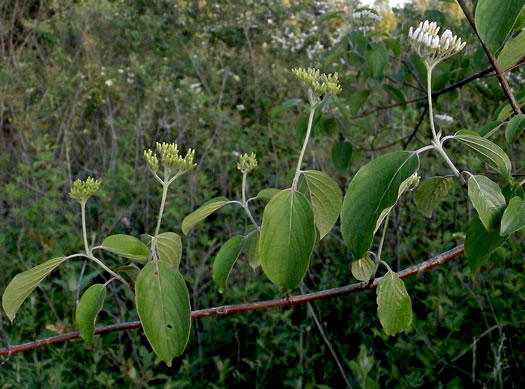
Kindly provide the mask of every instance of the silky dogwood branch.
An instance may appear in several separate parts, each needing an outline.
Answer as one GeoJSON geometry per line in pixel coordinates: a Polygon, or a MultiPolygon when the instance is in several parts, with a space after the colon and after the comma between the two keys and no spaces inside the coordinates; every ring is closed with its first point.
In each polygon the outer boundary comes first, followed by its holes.
{"type": "MultiPolygon", "coordinates": [[[[341,287],[330,289],[294,296],[290,295],[284,298],[257,302],[223,306],[193,311],[190,317],[194,319],[205,317],[224,315],[230,315],[235,313],[304,304],[311,301],[320,300],[332,297],[340,296],[362,291],[376,288],[383,278],[375,278],[372,282],[362,282],[341,287]]],[[[457,257],[463,253],[464,249],[463,244],[416,265],[411,266],[397,273],[401,279],[408,278],[429,270],[457,257]]],[[[75,331],[19,345],[10,346],[0,349],[0,355],[5,355],[9,356],[14,354],[60,343],[71,340],[80,338],[79,332],[75,331]]],[[[97,327],[94,334],[100,335],[118,331],[122,331],[141,328],[141,321],[134,321],[119,324],[97,327]]]]}

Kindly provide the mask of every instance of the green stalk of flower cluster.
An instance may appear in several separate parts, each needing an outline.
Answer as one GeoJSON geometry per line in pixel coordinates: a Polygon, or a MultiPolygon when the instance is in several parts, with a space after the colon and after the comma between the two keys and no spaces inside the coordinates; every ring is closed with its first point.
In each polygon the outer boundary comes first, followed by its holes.
{"type": "Polygon", "coordinates": [[[331,74],[326,74],[322,73],[317,69],[308,68],[308,69],[301,68],[291,69],[294,74],[308,89],[308,94],[310,106],[310,110],[307,130],[299,157],[292,185],[292,190],[296,192],[301,169],[302,163],[311,132],[316,108],[318,107],[323,99],[339,94],[342,90],[339,82],[337,73],[331,74]]]}
{"type": "Polygon", "coordinates": [[[460,178],[460,173],[448,156],[445,151],[440,141],[440,135],[436,133],[434,121],[433,107],[432,98],[432,73],[434,66],[426,64],[427,72],[427,95],[429,110],[429,117],[431,129],[432,130],[433,142],[434,147],[438,152],[452,171],[456,177],[460,178]]]}
{"type": "Polygon", "coordinates": [[[301,171],[301,167],[305,152],[308,143],[312,128],[314,115],[315,114],[316,104],[310,107],[310,111],[307,130],[303,144],[300,154],[295,173],[292,185],[292,190],[296,192],[297,188],[298,182],[301,171]]]}

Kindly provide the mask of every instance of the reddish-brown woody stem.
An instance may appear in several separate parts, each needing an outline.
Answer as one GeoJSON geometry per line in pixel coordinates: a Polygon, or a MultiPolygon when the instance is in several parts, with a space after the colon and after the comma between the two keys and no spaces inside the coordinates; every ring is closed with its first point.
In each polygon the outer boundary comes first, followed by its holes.
{"type": "MultiPolygon", "coordinates": [[[[332,297],[345,295],[356,292],[376,288],[382,278],[377,278],[372,283],[362,282],[341,287],[316,292],[293,296],[289,294],[286,298],[233,305],[229,305],[193,311],[191,314],[192,319],[220,315],[228,315],[241,312],[296,305],[332,297]]],[[[438,266],[456,257],[464,252],[463,244],[421,263],[407,268],[397,273],[400,278],[408,278],[438,266]]],[[[10,355],[75,339],[80,337],[79,332],[76,331],[23,344],[0,349],[0,355],[10,355]]],[[[95,328],[95,334],[99,335],[119,331],[141,328],[141,323],[137,321],[105,326],[95,328]]]]}

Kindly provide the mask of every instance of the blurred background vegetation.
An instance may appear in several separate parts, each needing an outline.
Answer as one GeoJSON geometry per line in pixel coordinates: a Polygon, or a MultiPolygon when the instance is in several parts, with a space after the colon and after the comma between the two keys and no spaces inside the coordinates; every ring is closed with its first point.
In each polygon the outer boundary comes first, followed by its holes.
{"type": "MultiPolygon", "coordinates": [[[[418,58],[409,53],[406,32],[424,18],[435,20],[470,42],[463,52],[437,66],[433,87],[437,91],[490,66],[455,1],[415,0],[404,7],[391,9],[386,1],[375,2],[382,21],[376,24],[351,17],[360,4],[354,0],[157,0],[3,0],[0,11],[0,293],[15,274],[52,257],[82,250],[78,206],[66,196],[74,179],[90,176],[103,179],[102,192],[88,203],[88,228],[91,239],[98,242],[111,233],[139,234],[152,230],[160,201],[158,184],[148,174],[142,154],[158,141],[177,142],[182,149],[196,148],[198,167],[170,191],[163,229],[179,232],[183,217],[213,196],[239,197],[241,176],[235,168],[238,154],[256,151],[260,164],[248,182],[252,196],[263,188],[288,186],[306,127],[305,95],[289,70],[293,67],[318,67],[325,72],[339,72],[344,92],[318,115],[304,165],[329,173],[344,188],[361,165],[386,152],[428,144],[430,131],[425,116],[424,69],[418,58]]],[[[410,332],[387,338],[376,317],[375,292],[370,291],[302,306],[195,320],[186,352],[169,368],[154,356],[140,330],[98,336],[90,348],[79,340],[12,356],[0,369],[0,388],[154,387],[165,388],[345,388],[344,374],[355,388],[397,387],[404,388],[522,387],[525,383],[524,234],[498,250],[476,279],[471,278],[464,257],[406,281],[416,315],[410,332]]],[[[193,309],[280,297],[284,293],[242,259],[231,274],[227,291],[220,296],[210,279],[214,253],[228,237],[243,230],[246,221],[239,209],[224,209],[185,238],[182,271],[189,286],[193,309]]],[[[457,184],[431,220],[417,212],[411,195],[404,197],[394,212],[383,255],[395,269],[404,268],[460,244],[472,212],[465,191],[457,184]]],[[[16,344],[74,330],[74,308],[82,262],[71,259],[37,289],[22,307],[13,326],[1,318],[2,343],[16,344]]],[[[476,130],[491,121],[505,98],[496,78],[491,74],[438,97],[435,109],[456,119],[450,133],[463,129],[476,130]]],[[[316,248],[302,291],[314,291],[355,282],[349,270],[350,258],[337,227],[316,248]]],[[[130,292],[113,282],[98,324],[137,320],[130,292]]],[[[422,177],[448,173],[446,166],[433,155],[424,155],[422,177]]],[[[510,155],[514,166],[524,166],[522,144],[506,145],[501,136],[494,138],[510,155]]],[[[458,166],[485,171],[482,163],[450,146],[458,166]]],[[[107,279],[98,269],[89,265],[79,289],[107,279]]],[[[516,94],[524,85],[524,71],[518,68],[507,75],[516,94]]],[[[104,260],[114,269],[125,260],[108,256],[104,260]]]]}

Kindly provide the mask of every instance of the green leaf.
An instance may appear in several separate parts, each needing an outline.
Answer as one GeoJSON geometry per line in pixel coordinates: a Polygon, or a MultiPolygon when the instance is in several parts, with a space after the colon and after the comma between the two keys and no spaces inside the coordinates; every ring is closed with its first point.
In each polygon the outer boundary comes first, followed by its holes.
{"type": "Polygon", "coordinates": [[[188,291],[182,275],[169,264],[159,261],[153,261],[146,265],[140,272],[137,278],[135,286],[136,295],[135,300],[138,314],[147,338],[153,350],[167,365],[171,367],[172,359],[182,354],[185,348],[189,338],[191,322],[191,310],[188,291]]]}
{"type": "Polygon", "coordinates": [[[268,201],[272,199],[275,195],[281,191],[281,189],[272,188],[268,188],[262,190],[257,194],[256,199],[261,199],[265,201],[268,201]]]}
{"type": "Polygon", "coordinates": [[[181,261],[182,251],[182,247],[181,238],[178,234],[171,232],[167,232],[158,234],[156,242],[156,251],[159,259],[164,262],[168,263],[176,269],[178,269],[181,261]]]}
{"type": "Polygon", "coordinates": [[[477,134],[479,135],[487,138],[491,136],[498,128],[502,126],[504,122],[502,121],[497,120],[492,122],[491,122],[482,127],[481,129],[477,130],[477,134]]]}
{"type": "Polygon", "coordinates": [[[470,266],[471,273],[474,274],[484,265],[488,262],[490,255],[506,241],[507,237],[501,237],[497,229],[491,232],[487,231],[478,217],[475,217],[472,221],[467,229],[465,241],[464,245],[465,249],[465,254],[470,266]]]}
{"type": "Polygon", "coordinates": [[[317,227],[321,239],[328,234],[335,224],[339,216],[342,202],[342,192],[338,185],[333,179],[323,172],[312,170],[307,170],[302,173],[308,189],[306,195],[310,202],[313,210],[315,226],[317,227]]]}
{"type": "MultiPolygon", "coordinates": [[[[502,104],[493,112],[498,116],[496,116],[496,120],[504,121],[508,119],[513,113],[513,109],[510,104],[511,103],[506,102],[502,104]]],[[[521,106],[525,105],[525,90],[523,90],[515,94],[515,97],[517,101],[519,106],[521,106]]]]}
{"type": "Polygon", "coordinates": [[[6,288],[2,298],[2,304],[3,308],[11,322],[13,322],[17,312],[24,301],[29,295],[42,281],[42,280],[67,259],[66,257],[57,257],[16,275],[6,288]]]}
{"type": "Polygon", "coordinates": [[[519,62],[525,55],[525,31],[523,31],[515,37],[507,42],[499,54],[497,60],[502,70],[505,70],[513,66],[519,62]]]}
{"type": "Polygon", "coordinates": [[[364,254],[366,255],[357,261],[352,261],[351,270],[352,274],[357,280],[362,281],[369,281],[374,273],[376,266],[375,262],[372,260],[368,254],[364,254]]]}
{"type": "Polygon", "coordinates": [[[499,186],[487,177],[479,175],[471,176],[468,182],[468,195],[484,226],[487,231],[492,231],[505,209],[506,205],[505,198],[499,186]]]}
{"type": "Polygon", "coordinates": [[[525,128],[525,114],[520,114],[513,117],[509,122],[505,131],[505,137],[508,143],[514,143],[518,138],[522,132],[525,128]]]}
{"type": "Polygon", "coordinates": [[[370,69],[372,77],[379,79],[383,77],[383,71],[388,61],[388,53],[385,47],[381,44],[376,43],[368,46],[365,50],[364,55],[370,69]]]}
{"type": "Polygon", "coordinates": [[[523,0],[478,0],[475,13],[475,24],[478,30],[480,37],[490,50],[494,53],[502,46],[506,38],[510,32],[524,4],[523,0]]]}
{"type": "Polygon", "coordinates": [[[413,316],[411,300],[407,292],[403,281],[393,271],[388,271],[379,284],[377,290],[378,317],[387,335],[394,335],[403,331],[409,328],[412,322],[413,316]]]}
{"type": "Polygon", "coordinates": [[[239,256],[244,244],[245,240],[243,236],[234,236],[224,243],[217,254],[217,255],[213,264],[212,275],[213,280],[221,294],[224,293],[227,280],[232,269],[239,256]]]}
{"type": "Polygon", "coordinates": [[[303,278],[308,267],[316,236],[314,221],[314,215],[310,204],[302,193],[286,189],[277,194],[265,207],[259,241],[259,254],[263,271],[273,283],[289,289],[297,287],[303,278]]]}
{"type": "Polygon", "coordinates": [[[213,213],[221,208],[228,203],[228,199],[225,197],[219,197],[212,199],[205,203],[201,207],[184,218],[181,229],[186,236],[192,228],[198,223],[206,218],[213,213]]]}
{"type": "Polygon", "coordinates": [[[273,108],[271,112],[271,118],[273,119],[279,115],[281,113],[299,104],[303,101],[302,100],[298,98],[294,98],[287,100],[280,105],[276,107],[273,108]]]}
{"type": "Polygon", "coordinates": [[[149,253],[148,247],[140,240],[132,236],[121,234],[113,235],[108,237],[102,242],[101,247],[104,250],[134,261],[140,263],[146,263],[149,253]]]}
{"type": "Polygon", "coordinates": [[[509,179],[511,178],[511,161],[505,152],[497,145],[484,137],[471,135],[464,135],[460,134],[455,136],[455,138],[472,150],[478,157],[499,172],[504,178],[509,179]]]}
{"type": "Polygon", "coordinates": [[[384,85],[383,87],[388,94],[392,97],[398,102],[401,103],[405,103],[406,101],[405,97],[403,93],[400,89],[393,87],[389,85],[384,85]]]}
{"type": "Polygon", "coordinates": [[[424,11],[424,19],[429,21],[430,22],[437,22],[437,24],[442,26],[447,24],[446,23],[446,17],[444,13],[436,9],[429,9],[424,11]]]}
{"type": "Polygon", "coordinates": [[[116,268],[115,271],[116,272],[124,276],[124,278],[128,280],[133,285],[134,285],[140,269],[138,269],[134,264],[133,266],[129,265],[125,265],[116,268]]]}
{"type": "Polygon", "coordinates": [[[346,170],[349,166],[350,161],[352,154],[353,149],[351,143],[347,141],[340,141],[336,143],[332,148],[331,155],[332,161],[336,170],[342,172],[346,170]]]}
{"type": "Polygon", "coordinates": [[[509,235],[524,228],[525,228],[525,204],[522,198],[517,196],[512,198],[509,202],[508,206],[505,210],[501,222],[500,236],[504,236],[509,235]]]}
{"type": "Polygon", "coordinates": [[[102,310],[106,294],[106,289],[104,284],[94,284],[83,293],[76,310],[76,319],[81,337],[87,344],[91,344],[95,330],[96,319],[100,311],[102,310]]]}
{"type": "Polygon", "coordinates": [[[453,180],[451,177],[432,177],[419,184],[414,195],[414,200],[416,205],[419,210],[425,217],[430,218],[433,212],[442,200],[447,195],[453,180]]]}
{"type": "Polygon", "coordinates": [[[397,39],[391,38],[387,38],[382,41],[392,50],[392,51],[395,56],[399,56],[401,53],[401,43],[399,38],[397,39]]]}
{"type": "Polygon", "coordinates": [[[352,115],[356,115],[359,111],[363,104],[365,103],[368,98],[370,94],[370,90],[359,90],[361,91],[357,91],[353,92],[349,99],[348,104],[349,102],[350,111],[352,115]]]}
{"type": "Polygon", "coordinates": [[[416,153],[410,152],[395,152],[381,156],[360,168],[348,186],[344,199],[341,214],[341,224],[342,234],[345,242],[355,258],[361,258],[370,249],[376,229],[381,218],[385,216],[383,211],[393,206],[397,201],[403,183],[413,175],[419,167],[419,159],[416,153]]]}
{"type": "Polygon", "coordinates": [[[257,231],[248,236],[243,247],[245,253],[247,257],[249,263],[253,270],[256,270],[260,265],[260,258],[258,250],[258,242],[261,232],[257,231]]]}

